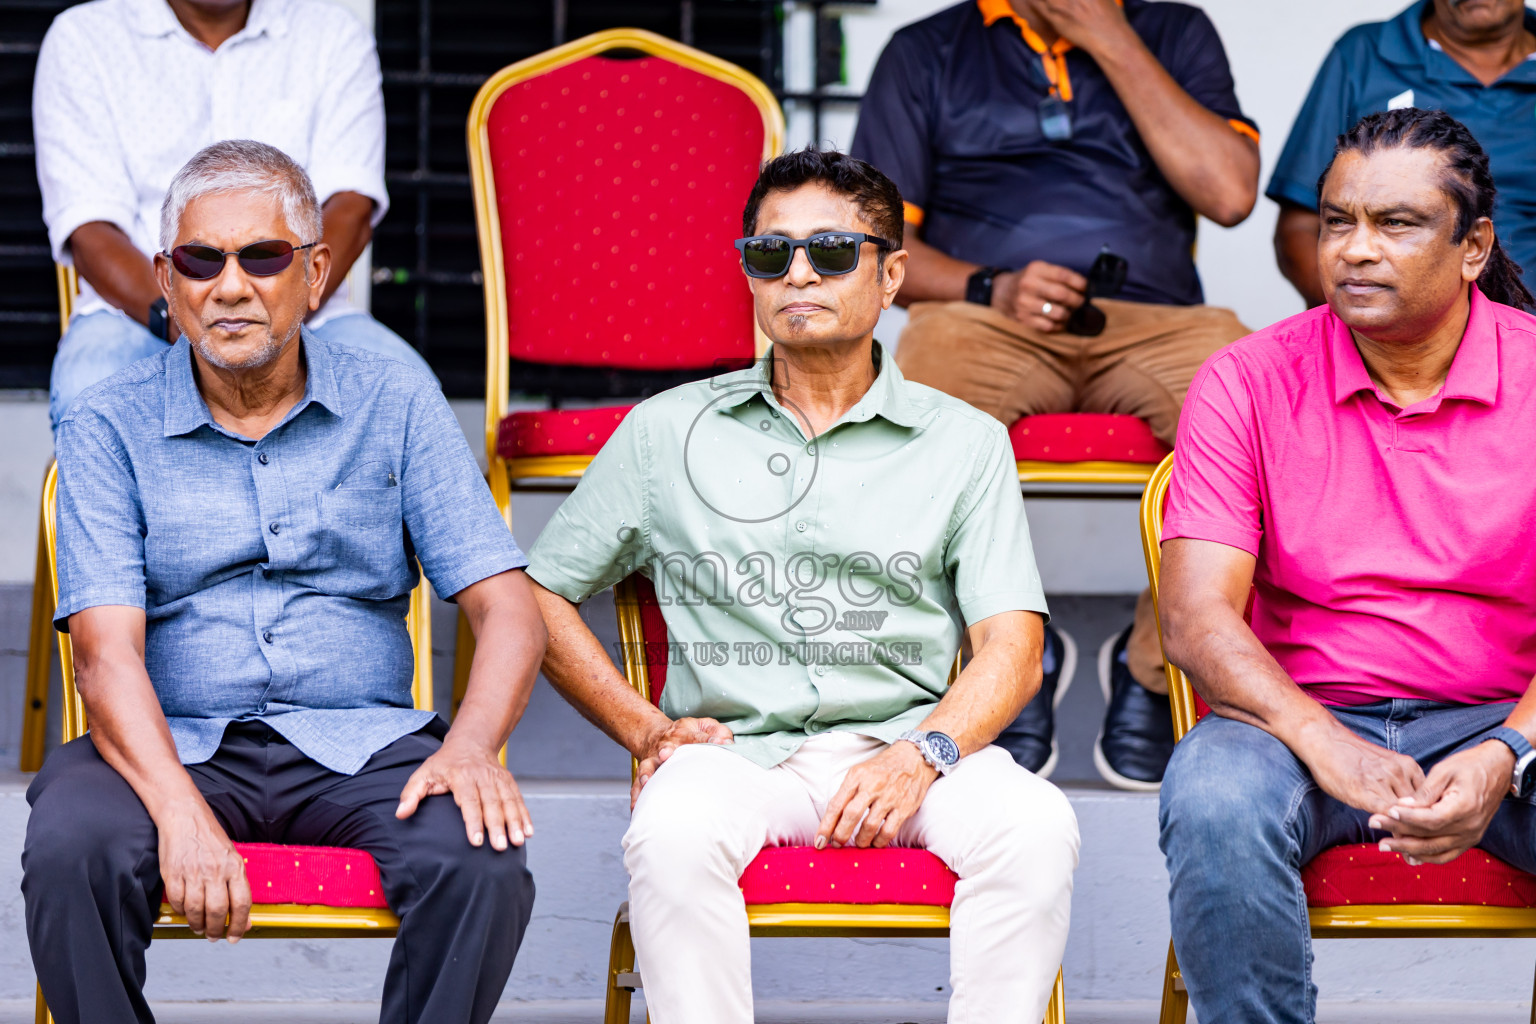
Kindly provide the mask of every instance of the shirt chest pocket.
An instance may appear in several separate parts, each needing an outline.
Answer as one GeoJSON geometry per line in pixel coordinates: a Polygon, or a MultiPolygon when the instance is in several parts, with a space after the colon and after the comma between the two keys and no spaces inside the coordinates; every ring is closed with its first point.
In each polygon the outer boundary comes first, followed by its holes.
{"type": "Polygon", "coordinates": [[[409,589],[411,582],[406,557],[402,516],[401,489],[397,486],[348,486],[322,492],[319,496],[320,540],[320,558],[327,567],[326,578],[335,580],[337,586],[327,588],[350,596],[379,599],[397,596],[409,589]]]}

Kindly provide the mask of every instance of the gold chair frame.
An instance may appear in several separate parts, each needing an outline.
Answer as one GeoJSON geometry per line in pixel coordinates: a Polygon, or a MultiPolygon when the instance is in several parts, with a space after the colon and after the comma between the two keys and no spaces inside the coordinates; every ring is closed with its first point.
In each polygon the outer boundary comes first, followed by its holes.
{"type": "MultiPolygon", "coordinates": [[[[785,903],[749,905],[746,909],[751,937],[901,937],[946,938],[949,934],[949,907],[896,904],[785,903]]],[[[606,983],[604,1024],[629,1024],[633,989],[643,987],[640,974],[635,970],[635,951],[630,931],[628,903],[621,904],[614,921],[606,983]]],[[[646,663],[640,599],[634,579],[629,577],[613,587],[626,678],[641,697],[650,701],[649,669],[646,663]]],[[[1065,1024],[1064,982],[1059,970],[1043,1024],[1065,1024]]],[[[958,655],[950,677],[951,684],[959,673],[960,661],[958,655]]],[[[632,778],[639,765],[632,760],[632,778]]]]}
{"type": "MultiPolygon", "coordinates": [[[[394,937],[400,922],[391,910],[371,908],[338,908],[315,905],[285,904],[254,904],[251,910],[251,928],[246,938],[394,937]]],[[[406,623],[416,657],[411,692],[417,709],[433,709],[433,682],[431,656],[430,589],[424,576],[411,594],[406,623]]],[[[57,636],[63,679],[63,742],[68,742],[86,734],[86,709],[75,687],[70,634],[59,632],[57,636]]],[[[51,466],[44,482],[42,505],[46,577],[53,609],[57,606],[56,510],[57,466],[51,466]]],[[[154,939],[195,938],[182,915],[174,914],[168,904],[163,904],[152,933],[154,939]]],[[[36,999],[36,1024],[54,1024],[39,987],[36,999]]]]}
{"type": "MultiPolygon", "coordinates": [[[[1440,904],[1390,904],[1308,908],[1311,933],[1314,938],[1444,938],[1536,937],[1536,909],[1440,904]]],[[[1173,469],[1172,454],[1157,467],[1144,492],[1141,508],[1141,538],[1155,608],[1159,600],[1160,546],[1164,504],[1173,469]]],[[[1193,688],[1187,676],[1164,657],[1176,739],[1181,739],[1195,725],[1197,714],[1193,688]]],[[[1185,1024],[1189,996],[1170,940],[1160,1013],[1160,1024],[1185,1024]]],[[[1536,1001],[1530,1019],[1536,1024],[1536,1001]]],[[[1162,640],[1160,617],[1158,624],[1160,645],[1162,640]]]]}

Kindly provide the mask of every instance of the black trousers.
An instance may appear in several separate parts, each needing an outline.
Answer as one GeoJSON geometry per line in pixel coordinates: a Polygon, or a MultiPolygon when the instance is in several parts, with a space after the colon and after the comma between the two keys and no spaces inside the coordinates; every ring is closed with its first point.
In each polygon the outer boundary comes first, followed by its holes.
{"type": "MultiPolygon", "coordinates": [[[[187,769],[232,841],[358,847],[375,857],[388,904],[401,920],[384,987],[380,1024],[486,1022],[502,994],[531,913],[535,890],[522,847],[470,846],[457,805],[449,795],[428,797],[406,822],[393,816],[409,774],[441,746],[441,720],[380,750],[352,777],[322,768],[261,722],[231,724],[215,757],[187,769]]],[[[30,816],[22,859],[26,922],[31,953],[45,997],[58,1024],[154,1021],[142,991],[146,976],[145,955],[162,898],[157,829],[133,790],[84,737],[55,750],[29,788],[30,816]]]]}

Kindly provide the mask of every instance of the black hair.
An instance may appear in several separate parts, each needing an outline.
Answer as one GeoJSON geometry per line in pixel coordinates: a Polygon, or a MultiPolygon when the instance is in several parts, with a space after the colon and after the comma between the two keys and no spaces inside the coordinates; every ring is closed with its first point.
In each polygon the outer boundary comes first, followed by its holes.
{"type": "Polygon", "coordinates": [[[743,236],[755,235],[760,206],[771,191],[791,191],[809,183],[820,182],[851,199],[877,235],[899,249],[903,242],[904,204],[898,188],[887,176],[870,164],[841,152],[822,151],[809,147],[766,160],[749,195],[743,214],[743,236]]]}
{"type": "MultiPolygon", "coordinates": [[[[1338,156],[1350,151],[1368,155],[1379,149],[1402,147],[1435,150],[1445,154],[1445,171],[1440,185],[1457,208],[1457,219],[1451,242],[1459,246],[1477,219],[1492,218],[1497,192],[1489,167],[1488,156],[1471,132],[1460,122],[1443,111],[1410,107],[1369,114],[1337,138],[1335,153],[1319,179],[1318,192],[1320,203],[1324,184],[1338,156]]],[[[1509,257],[1495,236],[1491,254],[1476,283],[1491,300],[1526,310],[1536,306],[1536,300],[1522,280],[1522,269],[1509,257]]]]}

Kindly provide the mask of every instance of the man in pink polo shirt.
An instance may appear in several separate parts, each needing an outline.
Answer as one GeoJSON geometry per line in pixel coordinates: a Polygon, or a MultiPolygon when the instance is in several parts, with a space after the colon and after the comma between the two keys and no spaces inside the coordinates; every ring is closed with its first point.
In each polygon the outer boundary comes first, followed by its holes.
{"type": "Polygon", "coordinates": [[[1166,650],[1213,710],[1176,748],[1161,791],[1161,844],[1169,863],[1174,946],[1200,1020],[1311,1024],[1316,1000],[1301,866],[1328,846],[1373,840],[1415,862],[1445,862],[1476,845],[1524,869],[1536,871],[1536,750],[1536,472],[1536,318],[1514,307],[1534,304],[1493,230],[1494,188],[1484,151],[1450,115],[1410,108],[1368,116],[1343,136],[1321,185],[1319,257],[1328,303],[1223,348],[1196,375],[1183,410],[1163,541],[1162,624],[1166,650]]]}

